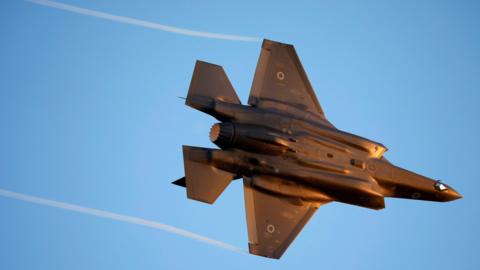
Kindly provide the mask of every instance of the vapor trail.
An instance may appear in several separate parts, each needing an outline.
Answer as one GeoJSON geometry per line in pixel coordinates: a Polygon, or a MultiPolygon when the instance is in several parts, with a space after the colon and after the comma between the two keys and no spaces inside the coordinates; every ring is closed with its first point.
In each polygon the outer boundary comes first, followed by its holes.
{"type": "Polygon", "coordinates": [[[95,209],[48,199],[28,195],[14,192],[0,188],[0,196],[35,204],[48,206],[85,214],[119,221],[148,227],[169,232],[189,238],[221,248],[223,249],[240,253],[245,253],[242,249],[226,243],[213,239],[182,229],[169,225],[136,217],[95,209]]]}
{"type": "Polygon", "coordinates": [[[217,39],[230,40],[234,41],[257,42],[261,39],[257,37],[251,37],[245,36],[216,33],[205,32],[186,29],[142,20],[128,17],[115,15],[107,13],[62,3],[46,0],[25,0],[25,1],[36,4],[80,14],[96,17],[117,22],[134,25],[169,32],[190,36],[217,39]]]}

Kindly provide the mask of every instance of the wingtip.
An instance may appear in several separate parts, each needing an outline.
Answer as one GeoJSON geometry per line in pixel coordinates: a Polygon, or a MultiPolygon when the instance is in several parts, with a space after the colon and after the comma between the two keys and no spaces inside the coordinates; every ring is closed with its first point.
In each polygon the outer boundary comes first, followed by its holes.
{"type": "Polygon", "coordinates": [[[218,68],[224,68],[220,65],[216,64],[197,59],[196,62],[195,66],[196,65],[197,66],[206,65],[218,68]]]}
{"type": "Polygon", "coordinates": [[[280,259],[283,254],[276,254],[276,252],[268,251],[267,251],[263,249],[257,244],[252,243],[248,243],[249,251],[250,254],[266,258],[271,259],[280,259]]]}
{"type": "Polygon", "coordinates": [[[264,39],[262,43],[262,48],[267,49],[269,49],[275,46],[282,46],[293,47],[293,45],[292,44],[284,43],[267,39],[264,39]]]}

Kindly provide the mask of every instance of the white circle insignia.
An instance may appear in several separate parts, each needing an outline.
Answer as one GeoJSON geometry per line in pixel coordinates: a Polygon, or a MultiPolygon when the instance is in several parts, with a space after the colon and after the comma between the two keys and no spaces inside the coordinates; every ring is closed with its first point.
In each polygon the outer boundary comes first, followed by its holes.
{"type": "Polygon", "coordinates": [[[280,71],[276,73],[276,76],[278,80],[284,80],[285,76],[286,75],[282,72],[280,71]]]}
{"type": "Polygon", "coordinates": [[[268,233],[272,233],[275,232],[275,229],[274,225],[270,224],[268,224],[267,227],[267,231],[268,233]]]}

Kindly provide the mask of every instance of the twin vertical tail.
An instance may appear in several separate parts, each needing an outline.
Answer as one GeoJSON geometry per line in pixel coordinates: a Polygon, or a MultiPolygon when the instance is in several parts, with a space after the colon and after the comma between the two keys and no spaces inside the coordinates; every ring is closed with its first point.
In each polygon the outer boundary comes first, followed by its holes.
{"type": "MultiPolygon", "coordinates": [[[[216,200],[234,178],[234,174],[219,169],[213,166],[212,161],[212,153],[213,149],[187,146],[183,146],[185,177],[178,179],[172,183],[186,188],[188,198],[199,201],[211,204],[216,200]]],[[[238,104],[241,103],[235,91],[222,67],[201,61],[197,61],[195,67],[185,104],[191,107],[206,113],[213,113],[216,101],[238,104]]]]}

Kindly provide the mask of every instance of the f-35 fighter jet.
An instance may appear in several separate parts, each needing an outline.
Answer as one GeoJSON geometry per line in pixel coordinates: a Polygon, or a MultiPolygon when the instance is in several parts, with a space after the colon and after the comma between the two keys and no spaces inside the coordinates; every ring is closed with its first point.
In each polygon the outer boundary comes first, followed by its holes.
{"type": "Polygon", "coordinates": [[[393,165],[383,155],[387,148],[380,143],[339,130],[327,119],[317,99],[293,46],[264,39],[247,106],[242,105],[235,91],[221,66],[197,60],[186,101],[186,105],[213,116],[220,122],[213,125],[210,132],[210,140],[221,149],[183,146],[185,176],[172,183],[185,187],[188,198],[211,204],[216,200],[233,179],[243,178],[244,193],[250,253],[271,258],[280,258],[297,235],[315,212],[321,205],[335,201],[379,210],[385,208],[384,197],[390,197],[444,202],[462,198],[453,188],[443,183],[393,165]]]}

